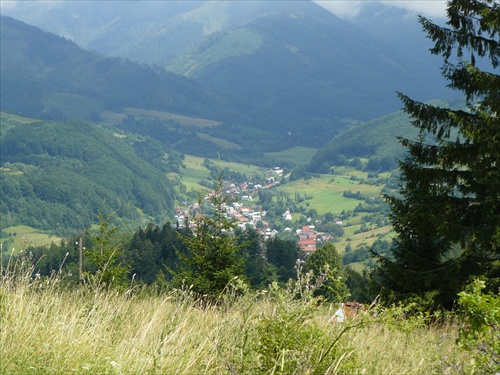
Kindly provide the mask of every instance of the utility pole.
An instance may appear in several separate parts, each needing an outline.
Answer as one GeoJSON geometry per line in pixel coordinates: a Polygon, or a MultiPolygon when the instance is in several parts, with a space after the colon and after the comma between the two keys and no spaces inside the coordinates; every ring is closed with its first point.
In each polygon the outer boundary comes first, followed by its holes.
{"type": "Polygon", "coordinates": [[[80,280],[83,280],[82,264],[83,262],[83,240],[81,236],[79,239],[79,277],[80,280]]]}

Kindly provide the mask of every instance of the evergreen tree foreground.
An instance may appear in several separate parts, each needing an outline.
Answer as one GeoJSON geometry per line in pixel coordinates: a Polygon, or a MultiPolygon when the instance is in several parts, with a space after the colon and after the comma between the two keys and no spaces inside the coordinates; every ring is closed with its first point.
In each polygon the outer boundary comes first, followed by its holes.
{"type": "Polygon", "coordinates": [[[406,159],[400,162],[403,183],[399,196],[386,197],[392,209],[391,220],[397,234],[390,257],[376,255],[381,264],[379,277],[383,286],[398,300],[421,298],[430,306],[452,307],[457,295],[472,277],[483,277],[490,290],[497,291],[500,284],[500,118],[500,77],[498,73],[500,50],[500,4],[494,0],[451,0],[447,6],[448,21],[445,26],[439,26],[420,16],[420,22],[428,36],[434,43],[431,53],[442,56],[444,61],[442,71],[450,87],[463,93],[466,105],[464,109],[443,108],[422,103],[399,94],[407,112],[413,120],[412,124],[421,132],[417,140],[399,139],[409,152],[406,159]]]}
{"type": "Polygon", "coordinates": [[[219,171],[215,178],[215,188],[203,199],[200,193],[198,200],[200,211],[193,217],[194,225],[192,232],[182,236],[181,240],[187,250],[186,252],[178,252],[179,260],[179,266],[173,277],[173,283],[178,287],[189,288],[197,295],[207,301],[216,301],[228,286],[238,278],[244,279],[244,258],[240,256],[241,251],[247,244],[239,242],[234,232],[237,224],[227,216],[226,204],[230,201],[224,193],[222,175],[219,171]],[[208,208],[211,212],[204,212],[205,200],[208,204],[208,208]]]}

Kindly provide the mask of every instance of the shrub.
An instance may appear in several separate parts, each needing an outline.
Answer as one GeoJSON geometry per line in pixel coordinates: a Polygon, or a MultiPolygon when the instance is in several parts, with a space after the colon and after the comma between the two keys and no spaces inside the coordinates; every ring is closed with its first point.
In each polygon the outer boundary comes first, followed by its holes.
{"type": "Polygon", "coordinates": [[[485,282],[480,280],[475,280],[466,287],[464,291],[460,292],[458,302],[460,311],[464,319],[464,323],[459,331],[458,344],[467,350],[470,350],[473,356],[466,372],[475,373],[483,373],[498,374],[500,371],[500,296],[491,293],[485,294],[481,291],[485,288],[485,282]]]}

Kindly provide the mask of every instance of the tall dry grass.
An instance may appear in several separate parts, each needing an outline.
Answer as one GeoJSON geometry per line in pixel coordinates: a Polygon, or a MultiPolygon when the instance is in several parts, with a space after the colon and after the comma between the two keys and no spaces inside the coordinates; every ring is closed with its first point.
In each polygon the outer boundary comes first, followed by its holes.
{"type": "Polygon", "coordinates": [[[426,325],[417,320],[399,320],[392,315],[334,325],[328,322],[332,307],[313,305],[265,293],[249,292],[243,296],[233,296],[232,302],[217,306],[203,306],[190,295],[189,291],[157,293],[150,289],[130,289],[124,292],[91,288],[86,285],[75,286],[65,285],[59,274],[47,279],[38,279],[32,272],[33,268],[24,269],[20,264],[17,270],[3,273],[0,285],[0,373],[5,374],[207,374],[307,373],[408,374],[456,374],[460,363],[467,360],[467,353],[461,351],[455,344],[457,329],[454,324],[426,325]],[[275,364],[267,368],[263,367],[264,360],[276,360],[275,364]],[[280,349],[272,355],[265,351],[273,351],[273,345],[280,349]],[[333,351],[326,351],[334,341],[333,351]],[[296,361],[291,368],[289,361],[296,361]]]}

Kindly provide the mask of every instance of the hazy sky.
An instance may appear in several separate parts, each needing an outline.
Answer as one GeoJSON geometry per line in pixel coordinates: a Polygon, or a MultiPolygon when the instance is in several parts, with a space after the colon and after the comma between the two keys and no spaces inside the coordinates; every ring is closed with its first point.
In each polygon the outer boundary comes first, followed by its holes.
{"type": "MultiPolygon", "coordinates": [[[[389,5],[414,11],[422,15],[429,17],[434,17],[438,18],[442,17],[446,17],[446,0],[386,0],[381,2],[389,5]]],[[[342,18],[352,18],[356,16],[362,8],[364,3],[371,2],[375,0],[317,0],[315,2],[342,18]]]]}
{"type": "MultiPolygon", "coordinates": [[[[411,10],[428,17],[445,17],[446,1],[442,0],[382,0],[381,2],[394,6],[411,10]]],[[[365,3],[379,0],[315,0],[315,2],[342,18],[351,18],[356,16],[362,7],[364,2],[365,3]]],[[[15,6],[16,3],[23,0],[0,0],[0,8],[7,8],[15,6]]],[[[54,2],[54,0],[28,0],[31,1],[37,1],[54,2]]]]}

